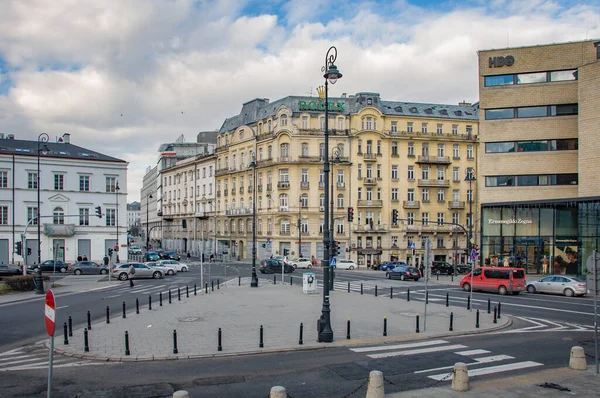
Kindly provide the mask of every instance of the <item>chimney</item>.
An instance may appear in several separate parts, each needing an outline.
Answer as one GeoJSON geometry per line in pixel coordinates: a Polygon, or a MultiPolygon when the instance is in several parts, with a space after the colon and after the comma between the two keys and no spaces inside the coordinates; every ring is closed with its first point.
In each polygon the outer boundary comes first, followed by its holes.
{"type": "Polygon", "coordinates": [[[8,134],[7,137],[7,139],[12,140],[14,140],[15,137],[14,134],[8,134]]]}
{"type": "Polygon", "coordinates": [[[0,133],[0,139],[4,139],[4,133],[0,133]]]}
{"type": "Polygon", "coordinates": [[[471,107],[472,105],[471,103],[467,103],[467,102],[463,100],[463,101],[458,104],[459,106],[464,107],[471,107]]]}
{"type": "Polygon", "coordinates": [[[62,142],[66,144],[69,144],[70,142],[70,134],[68,133],[64,133],[62,137],[60,138],[62,138],[62,142]]]}

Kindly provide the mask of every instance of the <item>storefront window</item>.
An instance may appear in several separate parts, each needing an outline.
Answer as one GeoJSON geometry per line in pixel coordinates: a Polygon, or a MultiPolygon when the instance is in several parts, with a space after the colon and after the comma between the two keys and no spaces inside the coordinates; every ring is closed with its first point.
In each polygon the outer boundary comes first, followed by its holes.
{"type": "Polygon", "coordinates": [[[539,232],[539,208],[516,208],[516,236],[538,236],[539,232]]]}
{"type": "MultiPolygon", "coordinates": [[[[513,223],[508,223],[508,222],[502,224],[502,235],[505,236],[514,236],[515,234],[515,224],[513,223]]],[[[500,218],[504,221],[510,220],[514,220],[515,218],[515,209],[511,207],[512,208],[503,208],[502,211],[502,218],[500,218]]]]}
{"type": "Polygon", "coordinates": [[[485,208],[482,210],[483,214],[483,221],[482,225],[483,231],[482,230],[483,236],[497,236],[501,235],[501,225],[500,221],[502,220],[501,212],[502,208],[485,208]]]}
{"type": "Polygon", "coordinates": [[[577,208],[569,207],[556,208],[555,219],[555,236],[578,236],[578,213],[577,208]]]}
{"type": "Polygon", "coordinates": [[[540,215],[540,236],[554,236],[554,209],[544,208],[539,209],[540,215]]]}

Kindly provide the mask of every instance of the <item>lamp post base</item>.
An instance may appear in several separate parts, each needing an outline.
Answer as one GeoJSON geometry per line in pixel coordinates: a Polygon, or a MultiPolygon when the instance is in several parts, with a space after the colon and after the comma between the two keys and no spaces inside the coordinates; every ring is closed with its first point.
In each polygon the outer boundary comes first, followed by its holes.
{"type": "Polygon", "coordinates": [[[333,331],[330,324],[330,320],[329,313],[323,313],[317,322],[318,336],[318,342],[329,343],[333,342],[333,331]]]}
{"type": "Polygon", "coordinates": [[[251,282],[250,286],[255,288],[258,287],[258,279],[257,275],[255,271],[253,271],[252,275],[251,282]]]}

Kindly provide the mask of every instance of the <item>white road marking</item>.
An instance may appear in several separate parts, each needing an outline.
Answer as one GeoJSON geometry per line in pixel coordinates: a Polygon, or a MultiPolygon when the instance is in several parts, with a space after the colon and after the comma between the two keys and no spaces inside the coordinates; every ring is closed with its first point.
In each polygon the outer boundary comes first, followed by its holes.
{"type": "MultiPolygon", "coordinates": [[[[496,355],[494,356],[482,357],[474,360],[477,362],[468,363],[467,366],[472,365],[476,365],[486,363],[490,363],[510,359],[514,359],[514,357],[506,355],[496,355]]],[[[425,373],[450,369],[454,369],[454,364],[449,366],[422,370],[413,372],[416,374],[425,373]]]]}
{"type": "Polygon", "coordinates": [[[464,356],[468,356],[484,354],[490,353],[491,352],[486,350],[480,349],[476,349],[472,350],[469,350],[465,351],[455,352],[455,354],[464,356]]]}
{"type": "Polygon", "coordinates": [[[106,296],[104,297],[105,299],[118,297],[122,295],[121,294],[117,294],[117,295],[106,296]]]}
{"type": "MultiPolygon", "coordinates": [[[[500,365],[476,369],[472,370],[468,370],[468,376],[471,377],[489,374],[493,373],[497,373],[515,370],[528,368],[540,366],[543,366],[543,364],[537,362],[529,361],[524,361],[510,364],[500,365]]],[[[448,373],[443,374],[433,375],[428,377],[435,380],[442,381],[442,380],[449,381],[452,379],[448,377],[448,373]]]]}
{"type": "Polygon", "coordinates": [[[56,311],[57,310],[69,307],[69,305],[65,305],[65,306],[56,307],[56,311]]]}
{"type": "Polygon", "coordinates": [[[6,356],[16,354],[22,353],[22,352],[20,348],[16,348],[18,349],[15,349],[1,353],[0,352],[0,357],[2,356],[6,356]]]}
{"type": "Polygon", "coordinates": [[[371,354],[367,356],[374,359],[393,357],[398,356],[404,356],[420,354],[436,352],[453,350],[466,348],[468,347],[464,345],[457,344],[455,345],[444,346],[438,347],[424,348],[418,349],[401,351],[389,352],[377,354],[371,354]]]}
{"type": "Polygon", "coordinates": [[[411,343],[396,345],[390,345],[378,346],[355,348],[349,349],[354,352],[369,352],[378,351],[395,350],[399,349],[419,347],[435,345],[444,344],[449,343],[444,340],[432,340],[430,341],[425,341],[418,343],[411,343]]]}
{"type": "MultiPolygon", "coordinates": [[[[32,357],[29,355],[22,355],[20,356],[4,358],[0,358],[0,361],[7,361],[22,358],[27,358],[32,357]]],[[[16,353],[19,354],[21,353],[16,353]]]]}

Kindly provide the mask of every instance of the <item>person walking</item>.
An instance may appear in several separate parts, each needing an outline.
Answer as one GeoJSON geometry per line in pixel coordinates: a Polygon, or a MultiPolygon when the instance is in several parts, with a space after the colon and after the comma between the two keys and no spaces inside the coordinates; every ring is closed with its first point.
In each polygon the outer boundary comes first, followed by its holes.
{"type": "Polygon", "coordinates": [[[107,255],[105,255],[103,259],[103,262],[105,266],[108,266],[109,262],[109,259],[107,255]]]}
{"type": "Polygon", "coordinates": [[[133,265],[134,264],[131,264],[128,270],[128,278],[130,282],[130,287],[134,287],[133,278],[135,274],[135,269],[133,265]]]}
{"type": "Polygon", "coordinates": [[[88,258],[86,254],[85,256],[84,254],[82,262],[83,261],[88,261],[88,258]]]}
{"type": "Polygon", "coordinates": [[[82,260],[82,256],[79,254],[77,257],[77,262],[81,262],[82,260]]]}
{"type": "Polygon", "coordinates": [[[187,258],[188,264],[190,261],[191,256],[189,252],[187,252],[187,258]]]}

